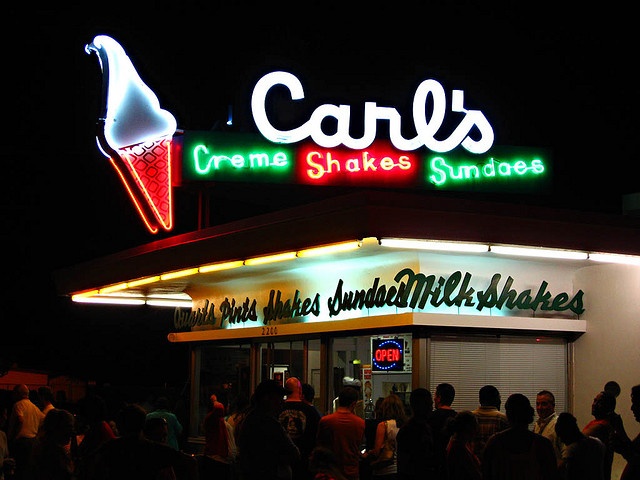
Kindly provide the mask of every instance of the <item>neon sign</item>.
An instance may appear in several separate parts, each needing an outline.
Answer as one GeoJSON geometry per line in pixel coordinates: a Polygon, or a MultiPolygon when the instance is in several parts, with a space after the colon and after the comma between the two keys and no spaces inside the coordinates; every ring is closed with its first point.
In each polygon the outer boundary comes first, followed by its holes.
{"type": "Polygon", "coordinates": [[[230,181],[253,182],[294,183],[294,169],[295,157],[294,150],[289,147],[268,142],[257,135],[215,132],[187,131],[180,139],[183,153],[182,174],[182,180],[186,182],[193,181],[230,181]]]}
{"type": "Polygon", "coordinates": [[[373,339],[372,340],[372,372],[385,372],[404,371],[404,340],[394,339],[373,339]]]}
{"type": "Polygon", "coordinates": [[[521,159],[517,159],[513,161],[501,161],[491,157],[483,164],[474,163],[456,162],[441,156],[434,156],[429,162],[429,169],[430,173],[428,179],[434,185],[440,187],[452,182],[467,182],[473,180],[479,181],[483,179],[488,180],[496,178],[534,177],[545,173],[545,166],[543,161],[539,158],[534,158],[529,162],[521,159]]]}
{"type": "Polygon", "coordinates": [[[348,148],[358,150],[366,149],[375,141],[377,120],[385,120],[389,122],[390,139],[395,148],[404,151],[412,151],[424,146],[432,151],[441,153],[451,151],[460,145],[469,152],[479,154],[487,152],[493,144],[494,136],[492,127],[482,112],[478,110],[467,110],[464,106],[464,92],[460,90],[453,90],[451,111],[465,114],[464,118],[447,139],[439,140],[435,138],[445,118],[447,99],[442,85],[434,79],[424,80],[415,91],[413,106],[413,122],[418,135],[411,139],[404,138],[401,132],[402,120],[398,111],[390,107],[380,107],[374,102],[364,102],[364,132],[362,138],[352,138],[349,133],[350,126],[351,106],[326,104],[318,106],[307,122],[300,126],[288,131],[278,130],[269,120],[266,110],[266,99],[269,92],[275,85],[283,85],[289,90],[292,100],[304,99],[304,89],[299,79],[288,72],[276,71],[263,76],[254,87],[251,102],[252,113],[257,128],[266,139],[278,143],[296,143],[310,137],[317,145],[328,149],[342,145],[348,148]],[[333,118],[337,120],[337,131],[333,134],[326,134],[321,127],[326,118],[333,118]],[[469,135],[474,126],[480,133],[480,140],[475,140],[469,135]],[[432,110],[428,119],[425,111],[430,97],[432,101],[432,110]]]}
{"type": "Polygon", "coordinates": [[[350,135],[352,106],[327,104],[317,106],[307,121],[292,129],[282,130],[277,127],[277,111],[271,119],[267,112],[267,105],[272,89],[285,88],[293,101],[305,98],[303,85],[295,75],[282,71],[268,73],[258,80],[252,91],[251,108],[254,122],[261,135],[217,132],[183,132],[176,136],[177,122],[173,115],[162,108],[154,92],[144,83],[121,45],[109,36],[99,35],[84,50],[97,55],[103,74],[103,104],[99,119],[98,147],[110,161],[150,233],[173,229],[173,188],[185,182],[216,181],[299,183],[311,185],[360,186],[431,189],[500,190],[506,191],[541,190],[549,171],[548,157],[538,152],[522,152],[493,146],[494,134],[492,126],[481,111],[465,108],[463,90],[452,90],[449,108],[460,120],[448,135],[442,132],[449,102],[442,84],[432,79],[424,80],[418,85],[413,98],[412,118],[416,136],[406,139],[402,133],[403,120],[396,108],[380,106],[375,102],[364,102],[364,129],[360,139],[350,135]],[[388,125],[389,140],[377,138],[377,125],[384,122],[388,125]],[[335,125],[335,131],[329,134],[325,131],[328,124],[335,125]],[[423,148],[431,152],[418,153],[423,148]]]}
{"type": "Polygon", "coordinates": [[[105,96],[99,122],[101,126],[97,135],[98,145],[102,152],[111,162],[146,226],[150,232],[155,233],[161,228],[171,230],[173,226],[171,141],[177,124],[172,114],[160,108],[158,99],[151,89],[143,82],[120,44],[108,36],[100,35],[85,47],[86,53],[95,53],[98,57],[103,74],[105,96]]]}

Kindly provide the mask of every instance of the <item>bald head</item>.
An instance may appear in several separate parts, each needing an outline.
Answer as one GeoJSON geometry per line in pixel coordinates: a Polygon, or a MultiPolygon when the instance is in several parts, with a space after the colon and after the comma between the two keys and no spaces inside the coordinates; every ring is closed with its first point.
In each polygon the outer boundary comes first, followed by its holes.
{"type": "Polygon", "coordinates": [[[29,391],[28,387],[24,384],[19,384],[21,385],[16,385],[13,390],[14,396],[18,400],[22,399],[29,398],[29,391]]]}
{"type": "Polygon", "coordinates": [[[287,392],[287,401],[302,401],[302,388],[301,381],[296,377],[291,377],[286,380],[285,385],[287,392]]]}

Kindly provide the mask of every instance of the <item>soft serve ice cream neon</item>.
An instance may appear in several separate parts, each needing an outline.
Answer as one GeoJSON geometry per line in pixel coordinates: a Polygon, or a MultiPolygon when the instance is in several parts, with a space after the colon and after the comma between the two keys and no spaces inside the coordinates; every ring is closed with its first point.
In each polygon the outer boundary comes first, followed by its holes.
{"type": "Polygon", "coordinates": [[[148,229],[155,234],[160,228],[171,230],[173,222],[171,163],[171,142],[177,123],[172,114],[162,109],[155,94],[141,79],[131,61],[120,44],[110,37],[99,34],[85,48],[88,53],[97,53],[103,73],[104,103],[97,136],[100,149],[110,160],[124,184],[148,229]]]}

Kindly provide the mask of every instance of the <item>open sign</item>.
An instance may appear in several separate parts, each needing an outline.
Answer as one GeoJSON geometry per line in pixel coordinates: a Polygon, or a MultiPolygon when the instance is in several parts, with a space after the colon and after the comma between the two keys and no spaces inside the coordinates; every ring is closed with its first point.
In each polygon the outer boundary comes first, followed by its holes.
{"type": "Polygon", "coordinates": [[[400,339],[372,339],[372,371],[385,372],[404,371],[404,340],[400,339]]]}

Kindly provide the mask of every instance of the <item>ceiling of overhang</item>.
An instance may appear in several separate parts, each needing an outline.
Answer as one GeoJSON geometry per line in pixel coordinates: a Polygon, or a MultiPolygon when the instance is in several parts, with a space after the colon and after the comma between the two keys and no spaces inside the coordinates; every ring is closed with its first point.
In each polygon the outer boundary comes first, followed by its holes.
{"type": "MultiPolygon", "coordinates": [[[[541,209],[512,208],[508,205],[461,201],[428,201],[422,196],[368,192],[336,198],[169,238],[57,272],[57,285],[62,296],[210,263],[245,259],[255,256],[307,248],[342,241],[386,236],[440,240],[474,241],[490,243],[524,245],[636,254],[640,254],[640,224],[621,219],[541,209]]],[[[150,284],[140,288],[123,290],[135,293],[166,295],[182,293],[195,284],[203,285],[225,281],[239,276],[279,272],[290,267],[279,262],[274,264],[238,268],[210,274],[200,274],[150,284]]],[[[367,262],[378,262],[387,249],[366,247],[347,255],[367,262]]],[[[327,257],[294,259],[296,269],[328,261],[327,257]]]]}

